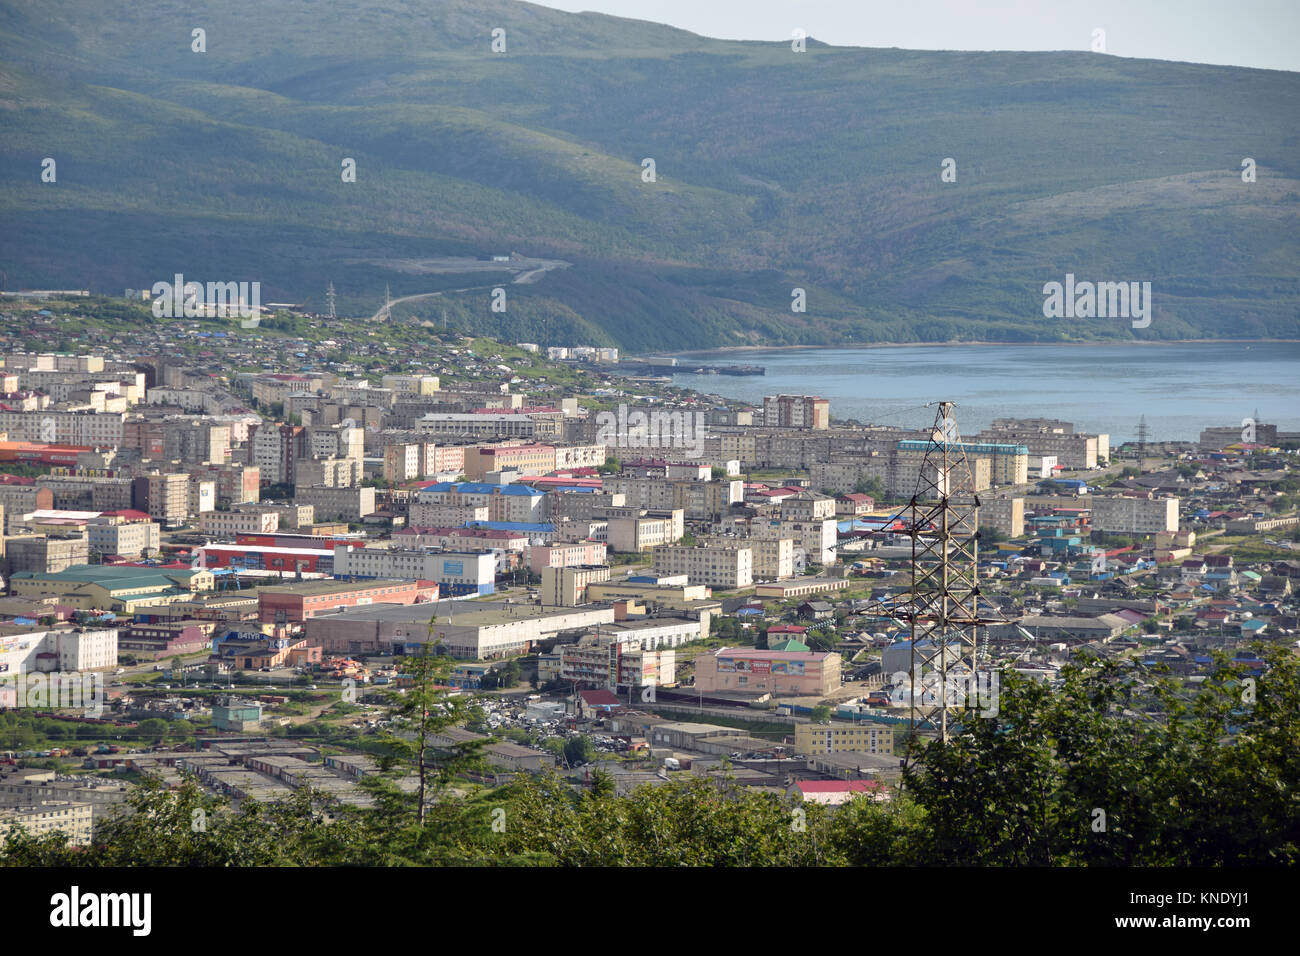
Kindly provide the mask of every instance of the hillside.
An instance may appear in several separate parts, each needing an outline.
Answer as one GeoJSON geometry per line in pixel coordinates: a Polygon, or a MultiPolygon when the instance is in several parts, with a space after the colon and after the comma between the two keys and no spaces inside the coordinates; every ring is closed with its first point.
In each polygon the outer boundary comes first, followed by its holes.
{"type": "Polygon", "coordinates": [[[171,278],[260,280],[265,301],[322,302],[332,280],[344,314],[367,317],[392,296],[466,288],[397,308],[397,317],[448,319],[475,334],[620,345],[626,349],[875,341],[1257,338],[1300,336],[1300,160],[1296,156],[1300,74],[1071,53],[948,53],[842,48],[707,40],[673,28],[594,14],[569,14],[510,0],[99,0],[2,1],[0,5],[0,218],[0,266],[9,287],[79,287],[110,293],[171,278]],[[1117,319],[1044,319],[1042,286],[1070,272],[1082,279],[1153,282],[1154,319],[1146,330],[1117,319]],[[517,284],[505,273],[431,271],[421,260],[509,253],[570,264],[517,284]],[[506,284],[507,311],[490,312],[489,290],[506,284]],[[807,313],[790,313],[792,287],[807,289],[807,313]],[[42,158],[57,159],[57,183],[40,182],[42,158]],[[944,157],[957,159],[957,183],[939,181],[944,157]],[[1241,182],[1241,159],[1257,160],[1258,182],[1241,182]],[[356,159],[356,183],[341,182],[342,158],[356,159]],[[654,157],[658,181],[642,183],[642,158],[654,157]],[[506,30],[507,52],[492,53],[492,29],[506,30]],[[191,52],[193,28],[206,30],[206,53],[191,52]]]}

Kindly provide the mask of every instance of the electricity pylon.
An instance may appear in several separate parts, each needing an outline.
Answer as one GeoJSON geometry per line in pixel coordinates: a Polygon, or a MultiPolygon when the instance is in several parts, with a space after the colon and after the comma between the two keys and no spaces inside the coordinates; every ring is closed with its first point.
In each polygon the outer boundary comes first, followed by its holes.
{"type": "Polygon", "coordinates": [[[912,551],[910,587],[900,602],[900,617],[909,624],[911,649],[909,677],[910,729],[913,739],[920,726],[936,728],[942,741],[948,741],[956,712],[973,705],[964,693],[953,693],[959,683],[975,691],[979,628],[1003,621],[1002,617],[980,617],[978,567],[979,502],[964,444],[960,441],[952,402],[940,402],[919,469],[915,491],[905,512],[912,551]]]}

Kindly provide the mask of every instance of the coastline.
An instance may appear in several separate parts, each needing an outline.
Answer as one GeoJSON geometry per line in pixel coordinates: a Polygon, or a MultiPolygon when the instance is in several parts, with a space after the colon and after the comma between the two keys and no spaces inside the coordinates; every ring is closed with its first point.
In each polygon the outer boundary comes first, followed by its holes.
{"type": "Polygon", "coordinates": [[[629,360],[657,356],[703,356],[736,353],[765,352],[779,352],[824,349],[855,350],[901,348],[978,346],[983,347],[1106,347],[1119,345],[1147,347],[1160,347],[1190,344],[1246,345],[1267,344],[1300,344],[1300,338],[1268,338],[1264,339],[1188,339],[1149,341],[1141,340],[1119,341],[1052,342],[965,341],[931,342],[845,343],[802,345],[762,345],[720,346],[715,348],[673,352],[664,351],[647,353],[643,356],[626,355],[629,360]]]}

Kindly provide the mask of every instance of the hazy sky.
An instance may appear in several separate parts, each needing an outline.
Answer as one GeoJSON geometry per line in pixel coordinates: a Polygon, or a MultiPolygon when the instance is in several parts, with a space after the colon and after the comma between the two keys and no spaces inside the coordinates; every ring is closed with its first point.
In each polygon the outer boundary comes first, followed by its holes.
{"type": "Polygon", "coordinates": [[[794,28],[831,45],[939,50],[1090,50],[1094,28],[1105,30],[1105,52],[1116,56],[1174,60],[1300,71],[1300,0],[577,0],[575,0],[540,0],[542,5],[572,12],[587,10],[667,24],[710,37],[751,40],[788,40],[794,28]]]}

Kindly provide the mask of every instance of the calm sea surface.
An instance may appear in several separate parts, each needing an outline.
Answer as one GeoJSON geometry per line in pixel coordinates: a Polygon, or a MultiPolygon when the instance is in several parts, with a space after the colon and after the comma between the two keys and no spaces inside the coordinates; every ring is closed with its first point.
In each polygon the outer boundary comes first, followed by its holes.
{"type": "Polygon", "coordinates": [[[674,383],[730,398],[759,403],[766,394],[815,394],[830,399],[832,417],[912,427],[931,423],[934,411],[918,407],[938,399],[958,402],[957,418],[962,434],[972,434],[1001,417],[1048,417],[1073,422],[1080,431],[1109,433],[1113,445],[1135,438],[1139,419],[1145,416],[1151,440],[1195,440],[1203,427],[1235,425],[1249,415],[1288,431],[1300,431],[1300,343],[1188,344],[1159,346],[1087,345],[842,348],[690,353],[681,357],[716,364],[754,364],[766,367],[766,376],[674,375],[674,383]]]}

